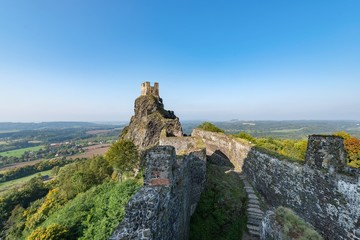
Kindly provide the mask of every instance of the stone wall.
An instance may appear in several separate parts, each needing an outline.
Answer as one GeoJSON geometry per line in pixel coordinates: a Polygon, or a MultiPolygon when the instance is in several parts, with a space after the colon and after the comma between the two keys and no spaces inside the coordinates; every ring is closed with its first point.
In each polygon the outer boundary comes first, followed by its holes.
{"type": "Polygon", "coordinates": [[[145,162],[144,185],[133,197],[129,202],[126,208],[126,214],[124,219],[110,239],[157,239],[161,240],[174,239],[188,239],[190,218],[194,211],[198,202],[205,183],[206,163],[206,158],[205,149],[200,150],[181,156],[176,156],[175,148],[171,146],[158,146],[148,150],[145,154],[145,162]]]}
{"type": "Polygon", "coordinates": [[[310,138],[310,148],[307,154],[308,164],[303,165],[280,159],[255,149],[250,144],[236,140],[224,134],[204,131],[197,129],[193,131],[192,136],[200,137],[205,142],[208,156],[219,151],[228,157],[237,170],[244,172],[257,191],[264,197],[268,204],[274,207],[283,206],[290,208],[309,223],[314,226],[317,231],[323,235],[325,239],[360,239],[360,183],[359,172],[345,167],[336,168],[343,160],[343,153],[341,139],[326,136],[310,138]],[[349,176],[338,173],[336,169],[350,174],[349,176]],[[316,166],[316,161],[322,161],[321,167],[316,166]]]}
{"type": "Polygon", "coordinates": [[[275,207],[280,206],[289,207],[304,219],[312,225],[322,234],[325,239],[360,239],[360,183],[356,177],[351,177],[335,173],[331,174],[317,169],[314,169],[310,166],[291,163],[252,149],[245,160],[243,170],[246,174],[249,180],[269,204],[275,207]]]}
{"type": "Polygon", "coordinates": [[[252,145],[244,141],[238,139],[232,138],[225,134],[221,133],[216,133],[202,130],[198,129],[194,129],[192,133],[192,137],[197,137],[202,139],[206,146],[207,155],[219,164],[220,159],[228,159],[231,163],[235,169],[235,170],[240,172],[242,171],[242,167],[244,163],[243,161],[246,157],[252,145]]]}
{"type": "Polygon", "coordinates": [[[187,154],[191,152],[196,151],[200,149],[205,149],[206,147],[203,141],[200,137],[168,137],[167,138],[165,134],[161,134],[164,136],[161,136],[159,141],[159,145],[169,145],[174,147],[176,151],[177,155],[182,155],[187,154]]]}
{"type": "Polygon", "coordinates": [[[346,153],[344,147],[344,138],[334,136],[316,135],[309,136],[307,150],[305,160],[306,164],[315,168],[320,169],[327,169],[331,173],[336,171],[343,170],[347,162],[346,157],[346,153]]]}
{"type": "Polygon", "coordinates": [[[154,86],[152,86],[151,87],[150,82],[145,82],[141,84],[141,95],[153,95],[157,97],[159,97],[159,83],[157,82],[154,83],[154,86]]]}

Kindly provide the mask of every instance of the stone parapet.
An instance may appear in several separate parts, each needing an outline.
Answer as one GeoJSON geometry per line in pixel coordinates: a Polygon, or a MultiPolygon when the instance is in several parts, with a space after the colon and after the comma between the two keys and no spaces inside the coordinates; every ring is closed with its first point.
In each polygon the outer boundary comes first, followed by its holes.
{"type": "Polygon", "coordinates": [[[188,239],[189,233],[190,218],[195,210],[205,183],[206,163],[206,155],[204,149],[181,156],[176,156],[175,148],[171,146],[158,146],[146,151],[145,156],[145,160],[144,185],[133,197],[129,202],[126,208],[126,214],[122,222],[113,234],[110,239],[146,239],[169,240],[177,239],[182,240],[188,239]]]}

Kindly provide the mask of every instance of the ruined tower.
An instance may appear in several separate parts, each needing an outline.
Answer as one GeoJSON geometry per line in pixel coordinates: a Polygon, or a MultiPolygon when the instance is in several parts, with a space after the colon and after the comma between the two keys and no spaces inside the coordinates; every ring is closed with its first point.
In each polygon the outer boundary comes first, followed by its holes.
{"type": "Polygon", "coordinates": [[[157,97],[159,97],[159,83],[157,82],[154,83],[154,86],[152,86],[151,87],[150,82],[145,82],[141,84],[141,94],[142,96],[149,95],[153,95],[157,97]]]}
{"type": "Polygon", "coordinates": [[[166,136],[183,136],[181,125],[178,117],[174,113],[173,111],[165,110],[163,102],[159,95],[159,83],[155,82],[153,87],[149,82],[145,82],[141,84],[141,95],[135,100],[134,109],[134,115],[131,119],[129,125],[123,129],[119,139],[125,139],[133,141],[138,148],[141,151],[159,144],[160,135],[161,135],[163,131],[166,136]]]}
{"type": "Polygon", "coordinates": [[[344,148],[344,142],[343,138],[335,136],[329,135],[309,135],[307,150],[305,159],[305,163],[310,166],[314,167],[318,169],[326,169],[330,172],[341,170],[347,164],[346,152],[344,148]]]}

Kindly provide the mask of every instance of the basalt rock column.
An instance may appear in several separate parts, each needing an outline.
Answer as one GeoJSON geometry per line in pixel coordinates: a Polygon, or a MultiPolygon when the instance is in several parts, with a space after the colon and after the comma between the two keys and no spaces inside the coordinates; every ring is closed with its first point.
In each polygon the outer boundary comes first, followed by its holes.
{"type": "Polygon", "coordinates": [[[125,128],[124,128],[120,136],[120,139],[127,139],[133,141],[134,143],[141,151],[159,144],[160,136],[162,132],[168,136],[183,136],[182,128],[179,120],[176,116],[173,111],[165,110],[162,100],[159,95],[159,84],[155,83],[152,87],[149,82],[146,82],[141,85],[141,96],[136,99],[134,109],[135,115],[131,117],[130,124],[125,128]]]}

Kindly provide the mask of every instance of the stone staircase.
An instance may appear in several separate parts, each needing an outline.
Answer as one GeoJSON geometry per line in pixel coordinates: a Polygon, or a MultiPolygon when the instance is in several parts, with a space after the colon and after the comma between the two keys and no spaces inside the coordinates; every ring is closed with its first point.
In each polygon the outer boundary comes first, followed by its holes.
{"type": "Polygon", "coordinates": [[[243,181],[245,190],[246,190],[247,195],[248,199],[247,212],[248,219],[247,221],[247,225],[248,233],[249,233],[251,237],[250,239],[260,239],[260,228],[261,224],[264,214],[260,207],[260,202],[253,188],[246,178],[245,174],[239,172],[239,176],[242,181],[243,181]]]}

